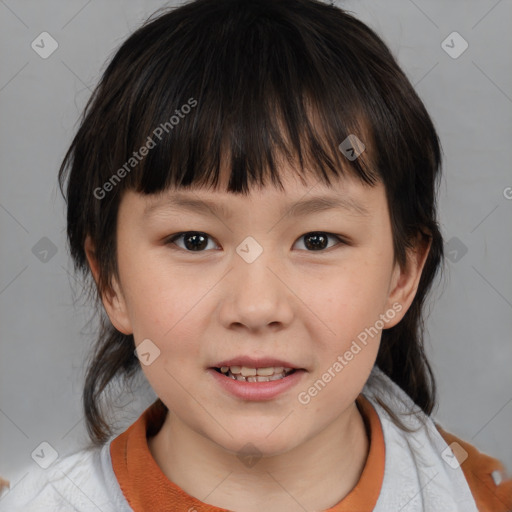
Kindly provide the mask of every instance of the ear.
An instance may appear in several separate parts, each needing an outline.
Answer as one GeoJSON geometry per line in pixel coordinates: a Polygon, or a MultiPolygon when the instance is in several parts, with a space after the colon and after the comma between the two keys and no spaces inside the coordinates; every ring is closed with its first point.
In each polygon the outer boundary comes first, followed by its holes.
{"type": "MultiPolygon", "coordinates": [[[[129,317],[125,299],[120,286],[115,278],[116,277],[112,277],[112,283],[113,289],[109,287],[102,294],[101,299],[107,314],[115,328],[122,333],[128,335],[133,333],[133,331],[129,317]]],[[[89,234],[87,235],[84,246],[84,248],[89,266],[97,286],[99,285],[99,265],[95,255],[95,249],[89,234]]]]}
{"type": "Polygon", "coordinates": [[[431,245],[431,238],[426,239],[420,233],[413,248],[408,249],[406,254],[407,260],[405,266],[401,267],[398,262],[395,265],[391,279],[388,298],[386,306],[386,311],[392,309],[397,312],[390,321],[386,322],[385,328],[391,328],[400,322],[412,303],[416,294],[423,269],[429,253],[431,245]],[[397,304],[401,305],[400,309],[397,308],[397,304]]]}

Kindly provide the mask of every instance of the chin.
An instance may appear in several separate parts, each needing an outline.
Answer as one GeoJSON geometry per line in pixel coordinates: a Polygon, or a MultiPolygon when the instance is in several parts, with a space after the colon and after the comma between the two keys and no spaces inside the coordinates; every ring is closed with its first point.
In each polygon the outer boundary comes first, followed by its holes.
{"type": "Polygon", "coordinates": [[[300,444],[301,440],[297,438],[297,432],[285,430],[279,433],[275,430],[275,423],[272,428],[260,430],[256,429],[237,431],[229,430],[233,437],[226,436],[222,439],[209,438],[225,450],[230,452],[241,458],[253,456],[258,459],[263,456],[270,457],[281,455],[291,450],[300,444]]]}

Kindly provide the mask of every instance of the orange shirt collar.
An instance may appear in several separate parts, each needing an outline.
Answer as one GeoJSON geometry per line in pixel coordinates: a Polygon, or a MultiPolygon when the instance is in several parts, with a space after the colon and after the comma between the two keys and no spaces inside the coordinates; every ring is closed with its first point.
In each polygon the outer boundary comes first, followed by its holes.
{"type": "MultiPolygon", "coordinates": [[[[146,439],[157,433],[164,421],[166,412],[158,399],[125,431],[111,442],[110,450],[112,465],[123,494],[134,511],[152,510],[167,511],[193,508],[200,512],[219,512],[225,510],[202,502],[188,494],[166,477],[152,456],[146,439]]],[[[334,512],[373,511],[381,489],[384,473],[385,453],[384,437],[379,417],[373,406],[361,393],[356,402],[370,432],[370,447],[366,463],[358,483],[344,499],[326,512],[334,512]]]]}

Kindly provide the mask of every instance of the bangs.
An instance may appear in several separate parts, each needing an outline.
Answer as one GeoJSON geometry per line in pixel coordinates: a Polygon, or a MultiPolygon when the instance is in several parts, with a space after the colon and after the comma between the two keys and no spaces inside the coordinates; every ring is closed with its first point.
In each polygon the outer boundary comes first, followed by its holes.
{"type": "Polygon", "coordinates": [[[93,148],[98,164],[95,186],[114,190],[132,189],[145,194],[155,194],[167,189],[194,186],[218,187],[221,175],[229,178],[227,191],[247,193],[253,184],[282,186],[279,176],[280,163],[287,161],[300,176],[310,175],[330,185],[330,177],[350,173],[371,186],[380,178],[370,162],[372,124],[367,95],[371,78],[354,56],[356,50],[360,60],[363,49],[354,50],[354,34],[342,35],[333,21],[333,40],[324,26],[322,37],[317,34],[314,19],[305,27],[303,18],[281,13],[280,2],[260,8],[258,2],[228,2],[196,2],[148,21],[126,41],[109,65],[97,94],[103,103],[101,125],[103,132],[101,148],[93,148]],[[339,147],[355,135],[366,147],[358,158],[348,158],[339,147]]]}

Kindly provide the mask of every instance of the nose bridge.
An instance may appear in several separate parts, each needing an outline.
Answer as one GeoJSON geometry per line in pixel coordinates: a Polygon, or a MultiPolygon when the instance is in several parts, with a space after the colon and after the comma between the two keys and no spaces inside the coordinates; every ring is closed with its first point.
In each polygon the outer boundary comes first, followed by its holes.
{"type": "Polygon", "coordinates": [[[252,237],[248,237],[239,244],[233,257],[233,264],[227,291],[225,295],[227,307],[223,311],[223,322],[243,324],[248,327],[254,329],[263,328],[270,324],[280,323],[285,324],[289,322],[291,318],[292,306],[289,302],[290,298],[285,285],[278,277],[281,267],[270,247],[265,247],[252,237]]]}

